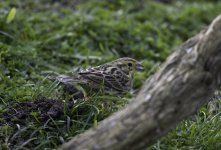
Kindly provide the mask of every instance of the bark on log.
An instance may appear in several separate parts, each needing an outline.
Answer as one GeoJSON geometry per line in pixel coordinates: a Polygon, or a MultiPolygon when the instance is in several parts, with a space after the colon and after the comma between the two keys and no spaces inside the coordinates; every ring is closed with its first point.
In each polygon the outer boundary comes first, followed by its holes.
{"type": "Polygon", "coordinates": [[[221,71],[221,14],[213,21],[209,27],[187,41],[176,51],[170,55],[159,71],[150,79],[146,81],[139,93],[127,107],[121,111],[117,112],[103,121],[95,128],[90,129],[84,133],[77,136],[62,146],[61,149],[70,150],[68,149],[81,150],[120,150],[124,149],[131,150],[135,150],[144,149],[173,128],[178,122],[196,112],[197,109],[208,101],[211,96],[220,83],[221,71]]]}

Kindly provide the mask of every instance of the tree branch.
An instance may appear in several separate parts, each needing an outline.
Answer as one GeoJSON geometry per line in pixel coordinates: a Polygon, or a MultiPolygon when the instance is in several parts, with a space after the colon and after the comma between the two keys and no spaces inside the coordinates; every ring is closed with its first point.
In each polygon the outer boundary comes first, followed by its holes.
{"type": "Polygon", "coordinates": [[[63,145],[60,149],[91,150],[117,150],[126,149],[130,150],[143,149],[154,142],[173,128],[178,122],[196,112],[197,109],[208,101],[211,96],[220,83],[221,63],[221,14],[212,23],[207,29],[201,32],[184,43],[178,50],[171,54],[161,68],[151,79],[147,80],[138,94],[128,106],[121,111],[117,112],[103,121],[95,128],[90,129],[82,134],[78,135],[68,142],[63,145]]]}

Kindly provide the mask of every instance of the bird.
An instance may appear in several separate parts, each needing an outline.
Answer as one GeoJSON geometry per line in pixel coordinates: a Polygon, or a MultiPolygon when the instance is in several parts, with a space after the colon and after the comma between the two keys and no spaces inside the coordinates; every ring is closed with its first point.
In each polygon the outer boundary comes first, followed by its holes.
{"type": "Polygon", "coordinates": [[[130,91],[132,89],[133,81],[133,76],[136,71],[140,72],[144,70],[144,66],[136,60],[132,58],[127,57],[123,57],[107,63],[94,67],[92,67],[82,70],[71,76],[64,75],[54,76],[47,77],[51,80],[56,80],[66,85],[80,85],[88,96],[89,95],[96,93],[97,94],[112,94],[123,95],[130,91]]]}

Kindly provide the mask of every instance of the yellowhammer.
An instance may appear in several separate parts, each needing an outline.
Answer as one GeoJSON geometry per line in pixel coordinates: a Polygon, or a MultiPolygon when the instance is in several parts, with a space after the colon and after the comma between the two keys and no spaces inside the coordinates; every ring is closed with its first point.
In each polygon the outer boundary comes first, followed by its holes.
{"type": "Polygon", "coordinates": [[[55,77],[49,77],[49,79],[56,80],[67,85],[79,85],[85,90],[87,94],[89,93],[91,94],[100,92],[104,94],[119,94],[121,95],[129,91],[132,87],[132,85],[133,75],[135,71],[142,71],[145,69],[144,68],[139,62],[134,59],[128,57],[124,57],[105,64],[99,66],[86,69],[81,71],[77,73],[77,75],[70,76],[62,75],[55,77]]]}

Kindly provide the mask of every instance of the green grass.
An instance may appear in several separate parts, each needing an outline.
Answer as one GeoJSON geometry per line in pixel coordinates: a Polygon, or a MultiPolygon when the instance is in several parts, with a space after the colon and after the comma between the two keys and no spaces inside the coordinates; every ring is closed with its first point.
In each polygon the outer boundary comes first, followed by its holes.
{"type": "MultiPolygon", "coordinates": [[[[45,2],[41,0],[32,1],[24,0],[16,1],[2,1],[0,4],[0,114],[6,111],[14,104],[20,102],[30,102],[44,96],[50,99],[66,100],[60,95],[59,88],[56,84],[46,80],[46,74],[55,72],[60,74],[73,72],[81,68],[98,65],[120,57],[127,56],[135,58],[143,62],[146,69],[144,73],[135,74],[134,89],[139,89],[145,79],[154,73],[175,47],[179,46],[185,40],[197,33],[208,25],[214,17],[220,14],[221,2],[201,0],[177,1],[167,5],[148,0],[138,1],[115,0],[105,1],[96,1],[96,0],[77,2],[78,1],[56,3],[51,1],[45,2]],[[14,7],[17,9],[15,17],[11,22],[7,23],[7,17],[10,11],[14,7]]],[[[114,112],[123,108],[128,102],[127,98],[119,98],[107,96],[103,97],[96,97],[91,97],[89,101],[80,101],[70,110],[65,107],[64,115],[56,119],[51,117],[46,121],[41,121],[37,119],[41,112],[31,112],[32,117],[24,120],[15,120],[21,123],[10,126],[6,124],[0,127],[0,149],[14,148],[31,149],[57,148],[64,142],[76,135],[83,132],[89,128],[97,125],[97,123],[110,115],[114,112]]],[[[148,149],[216,149],[220,147],[221,128],[220,111],[214,116],[209,115],[208,109],[204,106],[193,118],[183,121],[172,131],[148,149]]]]}

